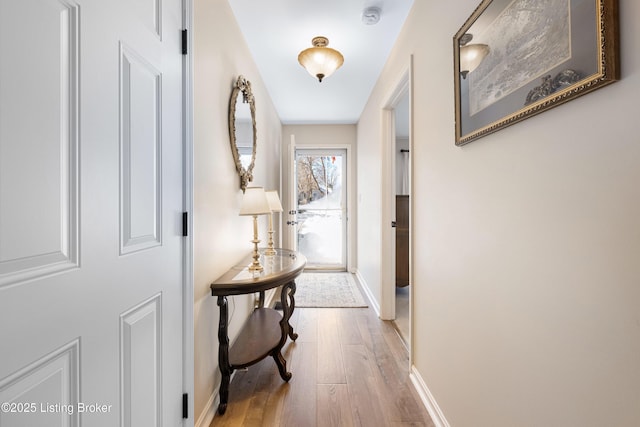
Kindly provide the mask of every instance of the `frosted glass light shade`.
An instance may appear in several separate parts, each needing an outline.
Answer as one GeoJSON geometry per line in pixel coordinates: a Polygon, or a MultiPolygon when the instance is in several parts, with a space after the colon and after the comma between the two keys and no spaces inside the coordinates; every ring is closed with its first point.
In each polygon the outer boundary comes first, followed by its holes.
{"type": "Polygon", "coordinates": [[[485,44],[471,44],[460,47],[460,72],[465,79],[466,75],[477,68],[490,51],[489,46],[485,44]]]}
{"type": "Polygon", "coordinates": [[[247,187],[243,196],[239,215],[243,216],[267,214],[271,212],[267,197],[263,187],[247,187]]]}
{"type": "Polygon", "coordinates": [[[298,56],[298,61],[310,74],[321,82],[324,78],[329,76],[334,73],[337,69],[343,65],[344,59],[343,55],[336,50],[328,47],[328,38],[319,36],[312,40],[313,47],[303,50],[298,56]]]}
{"type": "Polygon", "coordinates": [[[266,191],[266,194],[270,209],[271,212],[282,212],[283,210],[278,194],[279,193],[275,190],[269,190],[271,191],[266,191]]]}

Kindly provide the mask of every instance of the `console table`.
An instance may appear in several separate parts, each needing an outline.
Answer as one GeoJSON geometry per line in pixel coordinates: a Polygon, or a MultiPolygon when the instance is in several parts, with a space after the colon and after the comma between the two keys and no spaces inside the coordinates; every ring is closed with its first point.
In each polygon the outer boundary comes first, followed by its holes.
{"type": "Polygon", "coordinates": [[[255,274],[246,270],[253,259],[250,255],[236,266],[232,268],[211,284],[212,296],[217,296],[217,304],[220,308],[220,316],[218,332],[219,346],[219,367],[222,376],[219,393],[220,399],[218,413],[223,415],[227,408],[230,378],[234,370],[250,366],[269,356],[273,357],[283,380],[288,382],[292,374],[286,370],[286,362],[281,352],[288,335],[294,342],[298,335],[294,333],[289,321],[295,307],[294,295],[296,290],[295,279],[302,271],[306,263],[306,259],[303,255],[293,251],[282,249],[276,249],[276,255],[268,256],[261,250],[261,263],[264,268],[263,272],[255,274]],[[248,319],[231,349],[229,349],[227,296],[248,294],[259,293],[258,305],[248,319]],[[265,300],[265,291],[282,286],[280,298],[282,306],[282,315],[275,310],[264,306],[265,300]]]}

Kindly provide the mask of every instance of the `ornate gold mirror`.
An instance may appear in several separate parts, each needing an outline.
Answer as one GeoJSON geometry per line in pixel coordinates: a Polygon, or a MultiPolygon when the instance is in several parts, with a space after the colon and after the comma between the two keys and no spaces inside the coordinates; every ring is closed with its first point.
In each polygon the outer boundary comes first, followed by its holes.
{"type": "Polygon", "coordinates": [[[230,99],[229,110],[229,126],[231,149],[232,153],[240,179],[240,185],[243,191],[253,179],[253,170],[255,162],[256,150],[256,140],[255,101],[252,92],[250,82],[240,75],[235,83],[230,99]]]}

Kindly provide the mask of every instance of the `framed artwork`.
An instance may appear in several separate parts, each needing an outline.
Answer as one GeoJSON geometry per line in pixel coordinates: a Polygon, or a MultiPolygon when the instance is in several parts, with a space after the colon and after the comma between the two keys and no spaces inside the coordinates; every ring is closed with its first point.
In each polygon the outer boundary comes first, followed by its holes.
{"type": "Polygon", "coordinates": [[[454,37],[454,68],[456,145],[463,145],[613,82],[619,79],[618,0],[483,0],[454,37]]]}

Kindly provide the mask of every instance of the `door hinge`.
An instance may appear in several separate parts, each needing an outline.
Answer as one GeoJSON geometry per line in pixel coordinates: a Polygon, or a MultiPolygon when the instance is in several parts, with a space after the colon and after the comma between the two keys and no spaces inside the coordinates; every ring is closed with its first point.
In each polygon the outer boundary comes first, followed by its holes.
{"type": "Polygon", "coordinates": [[[182,236],[184,237],[188,236],[188,212],[183,212],[182,219],[182,236]]]}
{"type": "Polygon", "coordinates": [[[184,393],[182,397],[182,418],[184,419],[188,419],[188,394],[186,393],[184,393]]]}
{"type": "Polygon", "coordinates": [[[182,53],[183,55],[187,55],[188,53],[188,31],[187,29],[183,29],[182,32],[182,53]]]}

